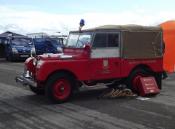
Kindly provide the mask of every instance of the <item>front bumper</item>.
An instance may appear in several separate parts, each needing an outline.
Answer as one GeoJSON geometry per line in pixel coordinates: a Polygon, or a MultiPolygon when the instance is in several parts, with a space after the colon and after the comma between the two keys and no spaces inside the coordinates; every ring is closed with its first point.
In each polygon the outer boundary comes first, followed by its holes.
{"type": "Polygon", "coordinates": [[[22,76],[17,76],[15,79],[16,82],[24,86],[26,86],[29,85],[27,86],[37,87],[37,83],[33,80],[33,78],[29,76],[21,75],[22,76]]]}

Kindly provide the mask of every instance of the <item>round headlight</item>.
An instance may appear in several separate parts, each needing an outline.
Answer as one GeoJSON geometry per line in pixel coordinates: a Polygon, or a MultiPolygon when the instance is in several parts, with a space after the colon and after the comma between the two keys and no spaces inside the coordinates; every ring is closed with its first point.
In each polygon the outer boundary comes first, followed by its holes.
{"type": "Polygon", "coordinates": [[[36,66],[37,64],[37,59],[35,57],[33,60],[33,65],[36,66]]]}
{"type": "Polygon", "coordinates": [[[44,61],[43,60],[39,60],[36,65],[37,68],[40,68],[44,63],[44,61]]]}

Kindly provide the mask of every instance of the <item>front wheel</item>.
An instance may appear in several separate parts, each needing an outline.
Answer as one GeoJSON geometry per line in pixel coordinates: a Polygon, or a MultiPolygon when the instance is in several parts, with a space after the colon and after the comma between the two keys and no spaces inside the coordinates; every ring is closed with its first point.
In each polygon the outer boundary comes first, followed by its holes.
{"type": "Polygon", "coordinates": [[[52,75],[48,80],[45,88],[45,92],[48,99],[55,103],[62,103],[68,100],[70,97],[72,93],[72,89],[74,84],[74,79],[71,77],[63,73],[59,73],[52,75]]]}

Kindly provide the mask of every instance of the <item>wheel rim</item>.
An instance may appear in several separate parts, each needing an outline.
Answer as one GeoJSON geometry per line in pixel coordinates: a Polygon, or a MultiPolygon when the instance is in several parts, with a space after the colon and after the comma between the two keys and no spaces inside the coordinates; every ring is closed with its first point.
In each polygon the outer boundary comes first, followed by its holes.
{"type": "Polygon", "coordinates": [[[53,92],[56,99],[60,100],[64,100],[69,97],[69,96],[71,92],[71,87],[69,81],[68,81],[65,79],[59,79],[59,81],[58,79],[54,85],[53,92]]]}

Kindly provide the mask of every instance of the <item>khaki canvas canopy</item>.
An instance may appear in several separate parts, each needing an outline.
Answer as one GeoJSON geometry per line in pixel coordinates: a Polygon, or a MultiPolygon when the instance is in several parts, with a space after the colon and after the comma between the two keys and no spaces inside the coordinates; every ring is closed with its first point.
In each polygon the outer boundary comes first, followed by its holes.
{"type": "Polygon", "coordinates": [[[124,31],[122,35],[123,45],[123,49],[122,54],[124,58],[131,59],[146,59],[162,57],[162,34],[160,30],[136,30],[138,31],[135,30],[131,31],[124,31]]]}
{"type": "Polygon", "coordinates": [[[94,29],[98,31],[101,30],[117,30],[121,31],[121,45],[122,49],[121,54],[123,58],[130,59],[148,59],[153,58],[162,57],[162,31],[160,27],[147,26],[131,25],[105,25],[107,26],[102,26],[94,29]]]}
{"type": "Polygon", "coordinates": [[[159,26],[161,26],[163,30],[163,39],[165,43],[165,50],[163,62],[164,68],[167,72],[174,72],[175,70],[175,21],[168,21],[163,23],[159,26]]]}
{"type": "Polygon", "coordinates": [[[162,31],[160,27],[156,26],[149,26],[131,25],[106,25],[98,27],[91,29],[84,30],[81,32],[87,32],[91,31],[98,32],[117,32],[115,31],[121,32],[121,55],[123,58],[130,59],[144,59],[157,58],[162,57],[162,31]]]}

